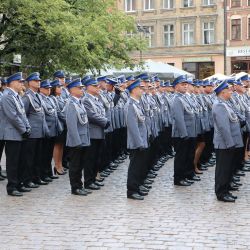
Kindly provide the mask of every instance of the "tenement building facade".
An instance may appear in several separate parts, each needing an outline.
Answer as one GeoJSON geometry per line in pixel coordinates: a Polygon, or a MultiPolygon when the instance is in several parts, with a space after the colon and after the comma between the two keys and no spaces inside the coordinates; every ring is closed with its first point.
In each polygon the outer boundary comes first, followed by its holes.
{"type": "Polygon", "coordinates": [[[227,28],[226,32],[227,40],[227,49],[226,47],[227,61],[226,65],[227,70],[227,74],[236,73],[243,71],[250,73],[250,0],[227,0],[227,28]]]}
{"type": "Polygon", "coordinates": [[[224,0],[117,0],[118,8],[124,11],[135,18],[138,32],[148,37],[149,49],[143,52],[135,51],[132,55],[136,60],[144,59],[150,59],[156,61],[166,62],[194,74],[198,78],[202,79],[215,73],[224,73],[224,0]]]}

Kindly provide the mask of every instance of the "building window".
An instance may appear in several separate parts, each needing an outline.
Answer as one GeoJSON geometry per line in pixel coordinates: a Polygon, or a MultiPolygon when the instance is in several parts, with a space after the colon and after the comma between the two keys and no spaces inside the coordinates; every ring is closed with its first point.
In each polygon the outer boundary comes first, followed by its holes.
{"type": "Polygon", "coordinates": [[[146,38],[148,41],[148,46],[150,47],[154,47],[155,43],[154,45],[154,27],[152,26],[143,26],[144,33],[146,38]]]}
{"type": "Polygon", "coordinates": [[[166,9],[173,9],[174,7],[174,0],[163,0],[163,8],[166,9]]]}
{"type": "Polygon", "coordinates": [[[213,44],[215,41],[215,27],[214,22],[204,22],[203,25],[203,44],[213,44]]]}
{"type": "Polygon", "coordinates": [[[248,6],[250,6],[250,0],[248,0],[248,6]]]}
{"type": "Polygon", "coordinates": [[[241,7],[241,0],[231,0],[231,7],[241,7]]]}
{"type": "Polygon", "coordinates": [[[184,70],[196,76],[194,77],[198,79],[203,79],[208,77],[214,74],[215,72],[215,67],[214,62],[186,62],[188,63],[183,63],[182,67],[183,69],[184,70]]]}
{"type": "Polygon", "coordinates": [[[135,1],[137,0],[125,0],[125,10],[126,12],[130,12],[135,11],[135,1]]]}
{"type": "Polygon", "coordinates": [[[203,0],[203,5],[206,6],[214,5],[214,0],[203,0]]]}
{"type": "Polygon", "coordinates": [[[154,9],[154,0],[144,0],[144,10],[150,10],[154,9]]]}
{"type": "Polygon", "coordinates": [[[192,7],[193,5],[193,0],[183,0],[183,7],[192,7]]]}
{"type": "Polygon", "coordinates": [[[249,73],[250,73],[250,61],[242,61],[236,60],[237,58],[233,59],[232,60],[231,65],[232,73],[238,73],[243,71],[249,73]]]}
{"type": "Polygon", "coordinates": [[[164,45],[168,47],[173,46],[174,44],[174,25],[172,24],[167,24],[169,25],[164,25],[164,45]]]}
{"type": "Polygon", "coordinates": [[[231,20],[231,32],[232,34],[231,39],[234,40],[241,40],[241,19],[235,19],[231,20]]]}
{"type": "Polygon", "coordinates": [[[188,23],[184,23],[182,27],[182,33],[183,41],[183,45],[190,45],[194,43],[194,24],[188,23]]]}

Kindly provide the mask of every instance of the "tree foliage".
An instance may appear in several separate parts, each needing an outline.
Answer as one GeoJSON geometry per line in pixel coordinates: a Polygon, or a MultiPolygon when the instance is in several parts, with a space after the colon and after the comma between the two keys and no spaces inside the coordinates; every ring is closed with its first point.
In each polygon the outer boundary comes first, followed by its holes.
{"type": "Polygon", "coordinates": [[[22,54],[22,64],[35,66],[45,75],[58,68],[62,68],[70,72],[75,72],[82,73],[88,70],[99,69],[115,66],[130,66],[134,63],[129,56],[129,52],[135,50],[141,50],[145,48],[145,42],[140,40],[137,35],[130,37],[126,35],[127,31],[136,33],[136,29],[134,19],[117,10],[114,0],[21,0],[1,0],[0,7],[0,47],[0,58],[5,61],[9,61],[13,58],[13,54],[22,54]]]}

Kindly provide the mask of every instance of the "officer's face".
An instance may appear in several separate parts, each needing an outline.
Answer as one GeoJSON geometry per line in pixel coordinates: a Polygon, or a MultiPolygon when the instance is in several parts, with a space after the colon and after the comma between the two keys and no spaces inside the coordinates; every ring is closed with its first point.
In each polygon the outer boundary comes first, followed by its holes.
{"type": "Polygon", "coordinates": [[[136,97],[138,99],[142,96],[143,92],[143,89],[141,87],[137,87],[132,90],[132,95],[136,97]]]}
{"type": "Polygon", "coordinates": [[[79,86],[80,87],[74,87],[69,90],[71,95],[75,97],[80,98],[83,96],[83,88],[79,86]]]}
{"type": "Polygon", "coordinates": [[[43,95],[49,96],[51,91],[51,89],[49,88],[40,88],[40,93],[45,94],[43,95]]]}
{"type": "Polygon", "coordinates": [[[234,89],[235,87],[235,91],[236,91],[241,94],[245,92],[245,90],[243,86],[239,85],[235,85],[234,89]]]}
{"type": "Polygon", "coordinates": [[[36,90],[38,90],[40,87],[40,81],[34,80],[30,81],[28,82],[30,83],[28,83],[30,87],[36,90]]]}
{"type": "Polygon", "coordinates": [[[185,83],[178,83],[175,88],[177,92],[184,93],[186,93],[188,89],[188,83],[184,82],[185,83]]]}
{"type": "Polygon", "coordinates": [[[107,83],[104,81],[102,81],[98,84],[100,84],[100,89],[102,90],[106,90],[107,88],[107,83]]]}
{"type": "Polygon", "coordinates": [[[17,81],[13,81],[10,83],[10,87],[14,89],[15,91],[19,93],[20,92],[22,91],[22,81],[16,80],[17,81]]]}
{"type": "Polygon", "coordinates": [[[59,82],[64,85],[65,85],[65,78],[58,78],[59,82]]]}
{"type": "Polygon", "coordinates": [[[111,92],[112,90],[113,92],[113,85],[109,84],[106,85],[107,90],[111,92]]]}
{"type": "Polygon", "coordinates": [[[223,90],[222,90],[220,94],[223,99],[228,100],[231,98],[232,93],[232,89],[231,88],[227,88],[223,90]]]}
{"type": "Polygon", "coordinates": [[[61,95],[62,90],[61,86],[57,86],[59,87],[56,87],[55,91],[56,95],[61,95]]]}
{"type": "Polygon", "coordinates": [[[204,88],[204,92],[207,94],[209,94],[213,92],[213,86],[207,86],[204,88]]]}
{"type": "Polygon", "coordinates": [[[89,86],[88,87],[88,92],[93,95],[99,95],[101,90],[99,85],[91,85],[89,86]]]}

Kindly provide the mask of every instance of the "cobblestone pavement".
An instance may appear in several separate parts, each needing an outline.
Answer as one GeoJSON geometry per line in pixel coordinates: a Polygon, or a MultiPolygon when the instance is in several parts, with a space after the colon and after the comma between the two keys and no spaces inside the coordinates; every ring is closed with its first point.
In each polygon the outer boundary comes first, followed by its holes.
{"type": "Polygon", "coordinates": [[[238,193],[238,201],[234,204],[227,204],[218,202],[215,197],[213,189],[214,181],[214,168],[210,168],[202,177],[202,181],[186,188],[173,186],[173,160],[169,160],[160,171],[151,191],[144,201],[126,200],[126,177],[128,160],[105,180],[105,187],[86,197],[71,196],[68,176],[64,176],[47,186],[43,186],[20,198],[7,196],[5,188],[6,181],[0,182],[0,249],[143,249],[250,249],[250,173],[243,181],[244,185],[238,193]]]}

